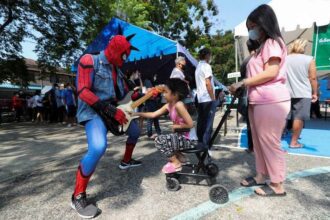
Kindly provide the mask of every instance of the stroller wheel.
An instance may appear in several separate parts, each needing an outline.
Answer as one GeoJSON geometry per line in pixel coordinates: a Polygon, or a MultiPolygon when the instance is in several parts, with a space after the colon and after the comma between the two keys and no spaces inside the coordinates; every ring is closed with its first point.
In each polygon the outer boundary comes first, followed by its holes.
{"type": "Polygon", "coordinates": [[[228,202],[229,198],[228,192],[227,191],[224,187],[219,184],[218,184],[211,186],[209,193],[209,197],[212,202],[219,204],[223,204],[227,202],[228,202]]]}
{"type": "Polygon", "coordinates": [[[178,180],[179,179],[177,179],[173,177],[168,177],[170,178],[166,178],[166,188],[170,191],[175,191],[179,190],[180,186],[180,184],[178,180]]]}
{"type": "Polygon", "coordinates": [[[211,177],[214,177],[218,175],[219,169],[217,165],[213,163],[210,163],[206,165],[207,174],[211,177]]]}

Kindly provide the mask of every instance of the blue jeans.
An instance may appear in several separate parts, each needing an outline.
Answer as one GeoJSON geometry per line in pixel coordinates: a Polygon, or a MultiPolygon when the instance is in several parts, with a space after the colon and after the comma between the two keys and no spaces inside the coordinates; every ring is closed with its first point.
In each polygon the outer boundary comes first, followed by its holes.
{"type": "MultiPolygon", "coordinates": [[[[96,167],[98,162],[105,152],[107,147],[107,129],[103,121],[100,117],[96,117],[88,121],[85,125],[85,129],[87,138],[88,146],[88,151],[83,157],[81,161],[81,166],[83,175],[88,176],[94,171],[96,167]]],[[[131,144],[135,144],[139,138],[140,132],[137,122],[133,120],[130,125],[126,133],[128,136],[127,143],[131,144]]]]}
{"type": "Polygon", "coordinates": [[[198,103],[198,112],[197,129],[197,133],[198,141],[208,145],[212,135],[214,118],[218,101],[212,101],[208,102],[198,103]]]}

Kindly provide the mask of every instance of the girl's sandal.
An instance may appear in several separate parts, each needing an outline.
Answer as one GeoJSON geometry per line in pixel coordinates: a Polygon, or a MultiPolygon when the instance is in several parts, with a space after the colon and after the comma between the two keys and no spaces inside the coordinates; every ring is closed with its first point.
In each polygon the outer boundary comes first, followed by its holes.
{"type": "Polygon", "coordinates": [[[173,163],[169,162],[167,164],[163,166],[162,171],[162,172],[166,174],[178,172],[182,170],[182,169],[181,165],[180,167],[175,167],[175,165],[173,163]]]}

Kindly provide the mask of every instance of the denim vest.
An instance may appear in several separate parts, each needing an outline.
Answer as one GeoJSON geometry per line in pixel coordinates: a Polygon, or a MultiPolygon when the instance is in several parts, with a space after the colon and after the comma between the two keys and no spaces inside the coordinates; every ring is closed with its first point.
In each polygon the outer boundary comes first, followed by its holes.
{"type": "MultiPolygon", "coordinates": [[[[100,100],[121,100],[126,95],[126,91],[124,85],[123,73],[117,68],[117,85],[119,89],[120,97],[116,97],[116,93],[114,87],[111,65],[108,61],[104,54],[104,50],[98,55],[93,55],[93,59],[94,69],[93,73],[91,74],[92,80],[92,85],[90,90],[97,96],[98,96],[100,100]]],[[[97,113],[86,103],[78,97],[78,105],[77,115],[78,124],[92,119],[97,117],[97,113]]],[[[78,73],[77,80],[79,76],[79,71],[78,73]]]]}

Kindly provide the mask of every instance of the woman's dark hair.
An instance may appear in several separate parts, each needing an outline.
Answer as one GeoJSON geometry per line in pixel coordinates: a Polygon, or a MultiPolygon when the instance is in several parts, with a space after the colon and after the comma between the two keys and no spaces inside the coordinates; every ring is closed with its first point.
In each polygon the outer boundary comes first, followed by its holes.
{"type": "Polygon", "coordinates": [[[281,42],[279,38],[283,39],[280,30],[276,15],[272,8],[268,5],[264,4],[262,4],[251,12],[248,17],[247,19],[246,26],[248,21],[252,22],[256,24],[264,31],[266,35],[266,39],[270,38],[277,41],[281,47],[284,47],[283,43],[281,42]]]}
{"type": "Polygon", "coordinates": [[[186,98],[189,93],[189,91],[188,87],[186,83],[180,79],[176,78],[172,78],[168,80],[166,85],[173,94],[177,94],[179,98],[180,102],[181,101],[186,98]]]}
{"type": "Polygon", "coordinates": [[[205,60],[208,54],[209,56],[211,54],[211,50],[208,48],[204,48],[200,50],[199,53],[199,59],[201,60],[205,60]]]}
{"type": "Polygon", "coordinates": [[[260,46],[259,42],[257,41],[255,41],[250,39],[248,40],[247,40],[246,44],[249,52],[251,53],[252,51],[256,51],[260,46]]]}

